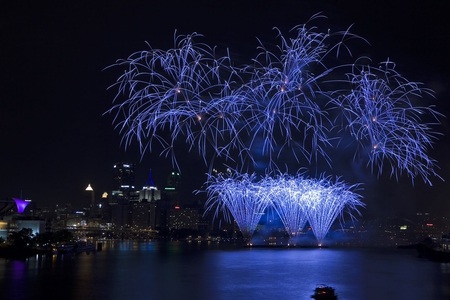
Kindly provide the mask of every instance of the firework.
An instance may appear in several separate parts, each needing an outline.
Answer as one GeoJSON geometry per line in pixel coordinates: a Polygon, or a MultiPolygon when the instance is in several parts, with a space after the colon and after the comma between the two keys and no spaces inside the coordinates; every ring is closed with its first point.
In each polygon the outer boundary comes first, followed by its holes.
{"type": "Polygon", "coordinates": [[[427,148],[431,147],[433,141],[438,135],[432,130],[432,126],[437,124],[439,115],[431,106],[423,106],[413,105],[424,95],[432,95],[432,90],[420,88],[420,84],[409,81],[396,72],[395,65],[391,62],[387,61],[378,68],[367,66],[353,67],[352,71],[348,76],[348,82],[351,87],[351,91],[339,97],[335,103],[340,108],[345,121],[343,126],[355,141],[355,156],[366,157],[371,170],[381,174],[385,161],[389,165],[391,174],[397,178],[404,172],[413,180],[419,176],[427,183],[431,185],[429,176],[438,176],[435,171],[437,163],[427,155],[427,148]]]}
{"type": "Polygon", "coordinates": [[[232,136],[231,142],[233,147],[237,147],[241,144],[237,138],[241,135],[235,127],[236,117],[242,110],[229,87],[233,82],[234,71],[228,65],[229,60],[228,56],[216,57],[213,49],[204,44],[194,44],[194,39],[199,38],[199,33],[186,36],[175,36],[175,48],[165,51],[151,48],[147,50],[134,53],[126,59],[118,61],[115,65],[128,68],[113,86],[118,90],[117,97],[125,97],[125,101],[113,106],[109,112],[116,111],[115,122],[123,137],[124,144],[128,146],[133,140],[137,140],[142,152],[152,151],[154,146],[159,146],[163,149],[161,153],[172,158],[173,164],[177,165],[174,147],[177,140],[183,140],[192,149],[196,148],[202,157],[206,157],[206,150],[208,145],[219,155],[226,153],[231,146],[227,144],[221,146],[220,142],[229,143],[228,138],[232,136]],[[222,73],[227,73],[229,77],[223,77],[222,73]]]}
{"type": "Polygon", "coordinates": [[[207,203],[207,210],[215,209],[215,216],[222,210],[226,215],[231,214],[246,240],[250,240],[262,216],[267,208],[273,208],[279,215],[285,227],[286,232],[292,237],[302,230],[307,221],[310,225],[319,245],[321,245],[332,224],[346,212],[353,219],[353,211],[359,214],[358,206],[364,207],[358,194],[353,192],[359,185],[349,186],[338,180],[333,181],[328,177],[322,176],[318,179],[312,179],[304,178],[301,174],[294,176],[286,174],[281,174],[273,178],[268,176],[258,181],[255,175],[230,173],[226,175],[208,176],[207,189],[209,199],[207,203]]]}
{"type": "Polygon", "coordinates": [[[358,206],[365,206],[359,199],[359,195],[352,191],[356,189],[358,185],[349,186],[337,179],[334,183],[330,178],[322,177],[319,179],[311,179],[307,180],[307,190],[301,196],[301,202],[303,203],[306,217],[317,240],[320,247],[325,237],[334,221],[341,216],[341,219],[345,211],[353,220],[353,212],[359,213],[358,206]]]}
{"type": "Polygon", "coordinates": [[[336,59],[346,47],[347,41],[356,37],[348,31],[333,33],[320,31],[315,27],[301,25],[293,28],[294,37],[284,37],[278,29],[279,46],[272,51],[260,43],[260,52],[248,66],[235,68],[229,55],[217,55],[215,48],[196,42],[202,36],[196,33],[185,36],[175,36],[175,48],[166,51],[155,49],[137,52],[114,65],[127,68],[114,86],[118,91],[115,101],[124,97],[124,101],[115,104],[108,112],[116,112],[114,121],[121,132],[125,146],[137,139],[143,153],[161,148],[161,155],[170,156],[174,165],[178,166],[175,150],[176,144],[185,143],[190,151],[197,151],[207,165],[217,156],[237,162],[241,167],[246,163],[257,164],[254,156],[257,152],[264,158],[266,169],[277,170],[279,157],[288,153],[303,166],[315,163],[320,156],[332,167],[329,151],[353,151],[354,157],[366,159],[372,171],[381,174],[385,165],[391,167],[391,175],[398,176],[405,172],[413,181],[418,176],[431,185],[429,176],[438,176],[435,171],[436,163],[426,152],[436,135],[431,127],[438,122],[439,114],[430,106],[416,105],[419,96],[432,94],[429,90],[420,88],[418,83],[408,81],[397,73],[390,62],[376,68],[359,64],[338,64],[336,59]],[[342,142],[337,144],[333,140],[343,140],[349,133],[357,147],[350,147],[342,142]],[[339,113],[330,120],[330,111],[339,113]]]}
{"type": "MultiPolygon", "coordinates": [[[[136,139],[142,152],[160,150],[162,155],[171,157],[173,165],[177,166],[176,145],[184,143],[189,151],[196,151],[211,168],[216,157],[235,162],[240,170],[253,167],[263,169],[257,165],[260,161],[269,174],[276,174],[279,160],[287,154],[301,166],[317,164],[320,158],[333,167],[331,151],[366,162],[372,172],[380,175],[386,168],[390,168],[390,174],[397,178],[405,173],[413,181],[419,177],[431,185],[430,176],[439,176],[436,172],[437,162],[426,154],[437,135],[433,128],[442,116],[430,105],[422,105],[422,96],[432,96],[432,92],[415,82],[411,82],[395,71],[395,65],[388,61],[377,67],[364,64],[358,59],[353,63],[341,63],[343,50],[352,55],[347,45],[348,40],[358,37],[347,31],[333,33],[320,31],[306,24],[293,27],[293,37],[284,36],[277,28],[279,45],[273,51],[260,42],[259,53],[247,66],[236,68],[228,53],[218,56],[216,48],[197,42],[202,36],[196,33],[187,36],[175,35],[174,48],[167,50],[153,49],[137,52],[114,64],[126,69],[113,86],[117,89],[114,106],[107,112],[115,114],[114,121],[126,146],[136,139]]],[[[308,221],[320,245],[333,222],[347,210],[350,212],[363,205],[352,190],[356,188],[323,176],[313,179],[285,174],[258,180],[256,175],[236,174],[208,176],[206,191],[209,197],[206,206],[209,210],[222,211],[237,223],[245,238],[251,237],[265,209],[271,207],[278,213],[289,235],[294,237],[308,221]]]]}
{"type": "Polygon", "coordinates": [[[246,240],[250,240],[263,214],[269,203],[267,195],[263,194],[267,191],[255,182],[256,175],[241,174],[231,175],[227,176],[220,174],[216,177],[210,175],[207,185],[208,200],[206,204],[207,210],[215,209],[215,217],[220,211],[224,212],[225,218],[231,221],[230,214],[238,226],[243,236],[246,240]]]}
{"type": "Polygon", "coordinates": [[[306,217],[305,206],[301,195],[308,190],[305,184],[307,182],[299,175],[294,177],[286,174],[281,174],[273,178],[267,175],[261,182],[268,194],[271,200],[271,204],[281,220],[287,232],[291,238],[295,237],[304,227],[307,221],[306,217]]]}

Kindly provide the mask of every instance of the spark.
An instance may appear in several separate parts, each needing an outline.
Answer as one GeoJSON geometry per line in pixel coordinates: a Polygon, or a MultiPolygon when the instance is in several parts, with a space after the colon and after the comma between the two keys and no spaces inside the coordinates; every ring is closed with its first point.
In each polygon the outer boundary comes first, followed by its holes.
{"type": "Polygon", "coordinates": [[[137,140],[142,153],[162,147],[161,155],[170,156],[174,165],[178,166],[175,143],[185,143],[189,151],[197,151],[207,166],[212,163],[217,156],[235,162],[243,168],[245,164],[256,164],[263,159],[269,171],[278,170],[278,157],[288,154],[303,167],[323,160],[333,168],[332,151],[352,151],[354,159],[364,159],[371,172],[380,175],[385,168],[390,168],[390,175],[397,178],[405,173],[413,181],[418,178],[431,185],[431,176],[440,177],[436,172],[437,162],[426,153],[438,135],[433,128],[442,116],[430,105],[421,105],[421,96],[433,96],[432,91],[406,79],[397,72],[393,63],[388,61],[376,67],[364,64],[360,58],[353,63],[341,63],[341,56],[344,51],[352,55],[348,42],[353,39],[365,40],[351,33],[348,29],[342,32],[323,32],[308,23],[323,16],[315,15],[305,24],[294,27],[287,37],[276,27],[278,46],[272,49],[259,40],[259,53],[245,67],[236,67],[227,50],[225,55],[218,55],[218,50],[198,41],[203,37],[199,34],[175,35],[173,48],[168,50],[150,49],[134,53],[125,59],[117,61],[113,66],[125,68],[124,72],[112,86],[118,90],[113,105],[108,112],[115,114],[114,123],[122,136],[122,143],[126,146],[137,140]],[[353,142],[346,145],[348,134],[353,142]]]}
{"type": "Polygon", "coordinates": [[[318,179],[307,178],[300,174],[293,176],[286,173],[272,177],[268,175],[258,180],[255,174],[228,173],[227,175],[221,174],[215,176],[209,175],[205,190],[208,194],[207,211],[215,209],[215,217],[221,211],[229,218],[230,214],[236,222],[246,240],[250,241],[261,217],[267,208],[273,208],[279,215],[285,227],[286,232],[292,237],[302,230],[306,223],[309,223],[318,242],[321,245],[333,222],[346,212],[352,217],[355,210],[359,215],[358,206],[365,206],[360,200],[360,195],[354,192],[359,185],[348,185],[338,179],[334,181],[329,177],[322,176],[318,179]]]}
{"type": "Polygon", "coordinates": [[[420,177],[427,183],[431,185],[430,176],[439,176],[436,172],[436,161],[428,156],[427,149],[432,147],[433,142],[437,137],[437,133],[432,130],[433,125],[439,123],[438,119],[441,115],[430,106],[423,106],[415,105],[423,95],[432,95],[432,91],[422,87],[417,83],[409,81],[395,71],[395,66],[392,62],[388,61],[382,64],[383,68],[375,68],[368,66],[354,66],[352,73],[348,73],[348,82],[352,87],[351,92],[341,95],[336,101],[337,107],[341,108],[342,115],[346,122],[345,128],[357,142],[355,153],[365,155],[372,170],[381,175],[385,162],[390,166],[391,175],[397,178],[404,172],[414,181],[415,177],[420,177]],[[371,147],[373,151],[363,151],[367,146],[371,147]]]}
{"type": "Polygon", "coordinates": [[[196,151],[212,171],[215,158],[220,157],[236,163],[241,171],[250,163],[256,168],[258,161],[262,161],[269,175],[261,178],[256,175],[234,171],[214,176],[210,173],[206,182],[207,201],[205,205],[207,211],[223,212],[227,219],[235,221],[246,240],[250,241],[263,213],[272,208],[279,216],[289,236],[293,238],[309,223],[317,241],[321,246],[332,224],[346,213],[352,218],[359,207],[365,207],[356,191],[360,184],[348,185],[339,179],[321,175],[317,178],[278,172],[279,157],[289,154],[302,166],[317,164],[321,158],[333,169],[332,152],[352,152],[354,160],[363,159],[372,173],[382,174],[384,169],[390,168],[390,175],[397,178],[405,173],[413,182],[418,178],[431,185],[431,176],[440,178],[436,172],[437,162],[427,154],[438,134],[434,129],[442,115],[424,101],[423,96],[434,96],[432,91],[401,76],[389,60],[376,67],[363,63],[363,58],[349,63],[342,63],[344,50],[352,57],[352,52],[348,44],[351,39],[365,40],[347,30],[340,32],[321,31],[308,23],[323,16],[315,15],[305,24],[294,27],[287,36],[276,28],[278,45],[272,48],[259,41],[258,54],[242,67],[236,67],[229,54],[219,55],[216,48],[197,42],[203,37],[199,34],[175,35],[173,49],[165,50],[151,48],[134,53],[112,65],[126,69],[111,87],[117,89],[112,108],[106,112],[114,115],[113,122],[122,136],[122,142],[126,147],[137,140],[142,153],[162,147],[161,155],[170,156],[174,165],[179,168],[175,144],[184,142],[188,151],[196,151]]]}
{"type": "Polygon", "coordinates": [[[229,222],[230,220],[230,214],[236,222],[243,236],[246,240],[250,240],[269,202],[268,197],[264,197],[263,189],[257,184],[255,175],[241,174],[227,175],[220,174],[215,177],[210,175],[207,184],[208,201],[205,205],[208,211],[214,209],[216,217],[220,211],[224,212],[224,215],[229,222]]]}

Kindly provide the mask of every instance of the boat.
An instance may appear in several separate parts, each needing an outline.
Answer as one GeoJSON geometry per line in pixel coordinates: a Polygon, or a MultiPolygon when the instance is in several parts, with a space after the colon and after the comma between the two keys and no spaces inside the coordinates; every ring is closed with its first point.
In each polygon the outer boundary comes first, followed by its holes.
{"type": "Polygon", "coordinates": [[[336,300],[338,299],[336,294],[335,293],[335,289],[329,286],[322,284],[321,284],[317,286],[314,291],[314,295],[311,296],[311,298],[319,300],[336,300]]]}

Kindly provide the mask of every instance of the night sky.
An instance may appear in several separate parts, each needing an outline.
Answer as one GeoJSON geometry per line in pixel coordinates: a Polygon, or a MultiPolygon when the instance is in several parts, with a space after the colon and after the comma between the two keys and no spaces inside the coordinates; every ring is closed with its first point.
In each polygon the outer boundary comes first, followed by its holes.
{"type": "MultiPolygon", "coordinates": [[[[35,200],[39,206],[70,203],[75,204],[85,197],[84,190],[89,182],[98,194],[111,189],[113,163],[122,161],[137,163],[137,186],[142,186],[147,180],[147,172],[152,168],[155,185],[163,188],[172,163],[157,153],[147,153],[142,157],[134,146],[125,151],[121,144],[118,131],[113,128],[111,115],[102,114],[111,107],[115,92],[107,89],[121,74],[121,68],[103,70],[120,58],[125,58],[133,52],[147,49],[146,41],[155,48],[168,49],[172,47],[175,29],[179,34],[201,33],[209,45],[230,49],[232,59],[249,63],[258,45],[256,37],[269,42],[275,41],[275,33],[272,28],[277,27],[286,32],[294,26],[305,22],[314,14],[319,12],[328,17],[323,27],[341,31],[353,24],[351,31],[366,38],[372,45],[363,47],[358,55],[370,55],[375,63],[388,59],[397,63],[397,70],[410,80],[423,82],[426,86],[435,90],[437,110],[446,115],[449,111],[450,54],[450,6],[448,0],[416,1],[311,1],[291,0],[281,1],[168,1],[92,1],[88,5],[81,1],[60,1],[40,2],[10,1],[0,7],[0,64],[1,68],[0,95],[0,199],[19,197],[35,200]]],[[[449,215],[450,149],[448,120],[443,120],[443,126],[438,129],[443,135],[429,154],[439,161],[439,173],[447,182],[432,177],[434,187],[428,187],[418,180],[414,186],[408,178],[392,179],[361,178],[365,185],[364,200],[368,205],[366,214],[408,214],[417,211],[428,211],[449,215]]],[[[193,152],[181,161],[185,190],[199,189],[207,169],[193,152]]]]}

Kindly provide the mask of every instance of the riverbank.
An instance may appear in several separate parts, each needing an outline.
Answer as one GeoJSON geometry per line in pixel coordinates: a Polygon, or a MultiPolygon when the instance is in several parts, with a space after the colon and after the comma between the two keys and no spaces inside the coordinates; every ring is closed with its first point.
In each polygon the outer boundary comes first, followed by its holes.
{"type": "Polygon", "coordinates": [[[450,252],[446,251],[441,248],[434,248],[430,246],[429,246],[422,243],[418,244],[416,248],[420,257],[429,259],[429,260],[442,263],[449,263],[450,261],[450,252]]]}

